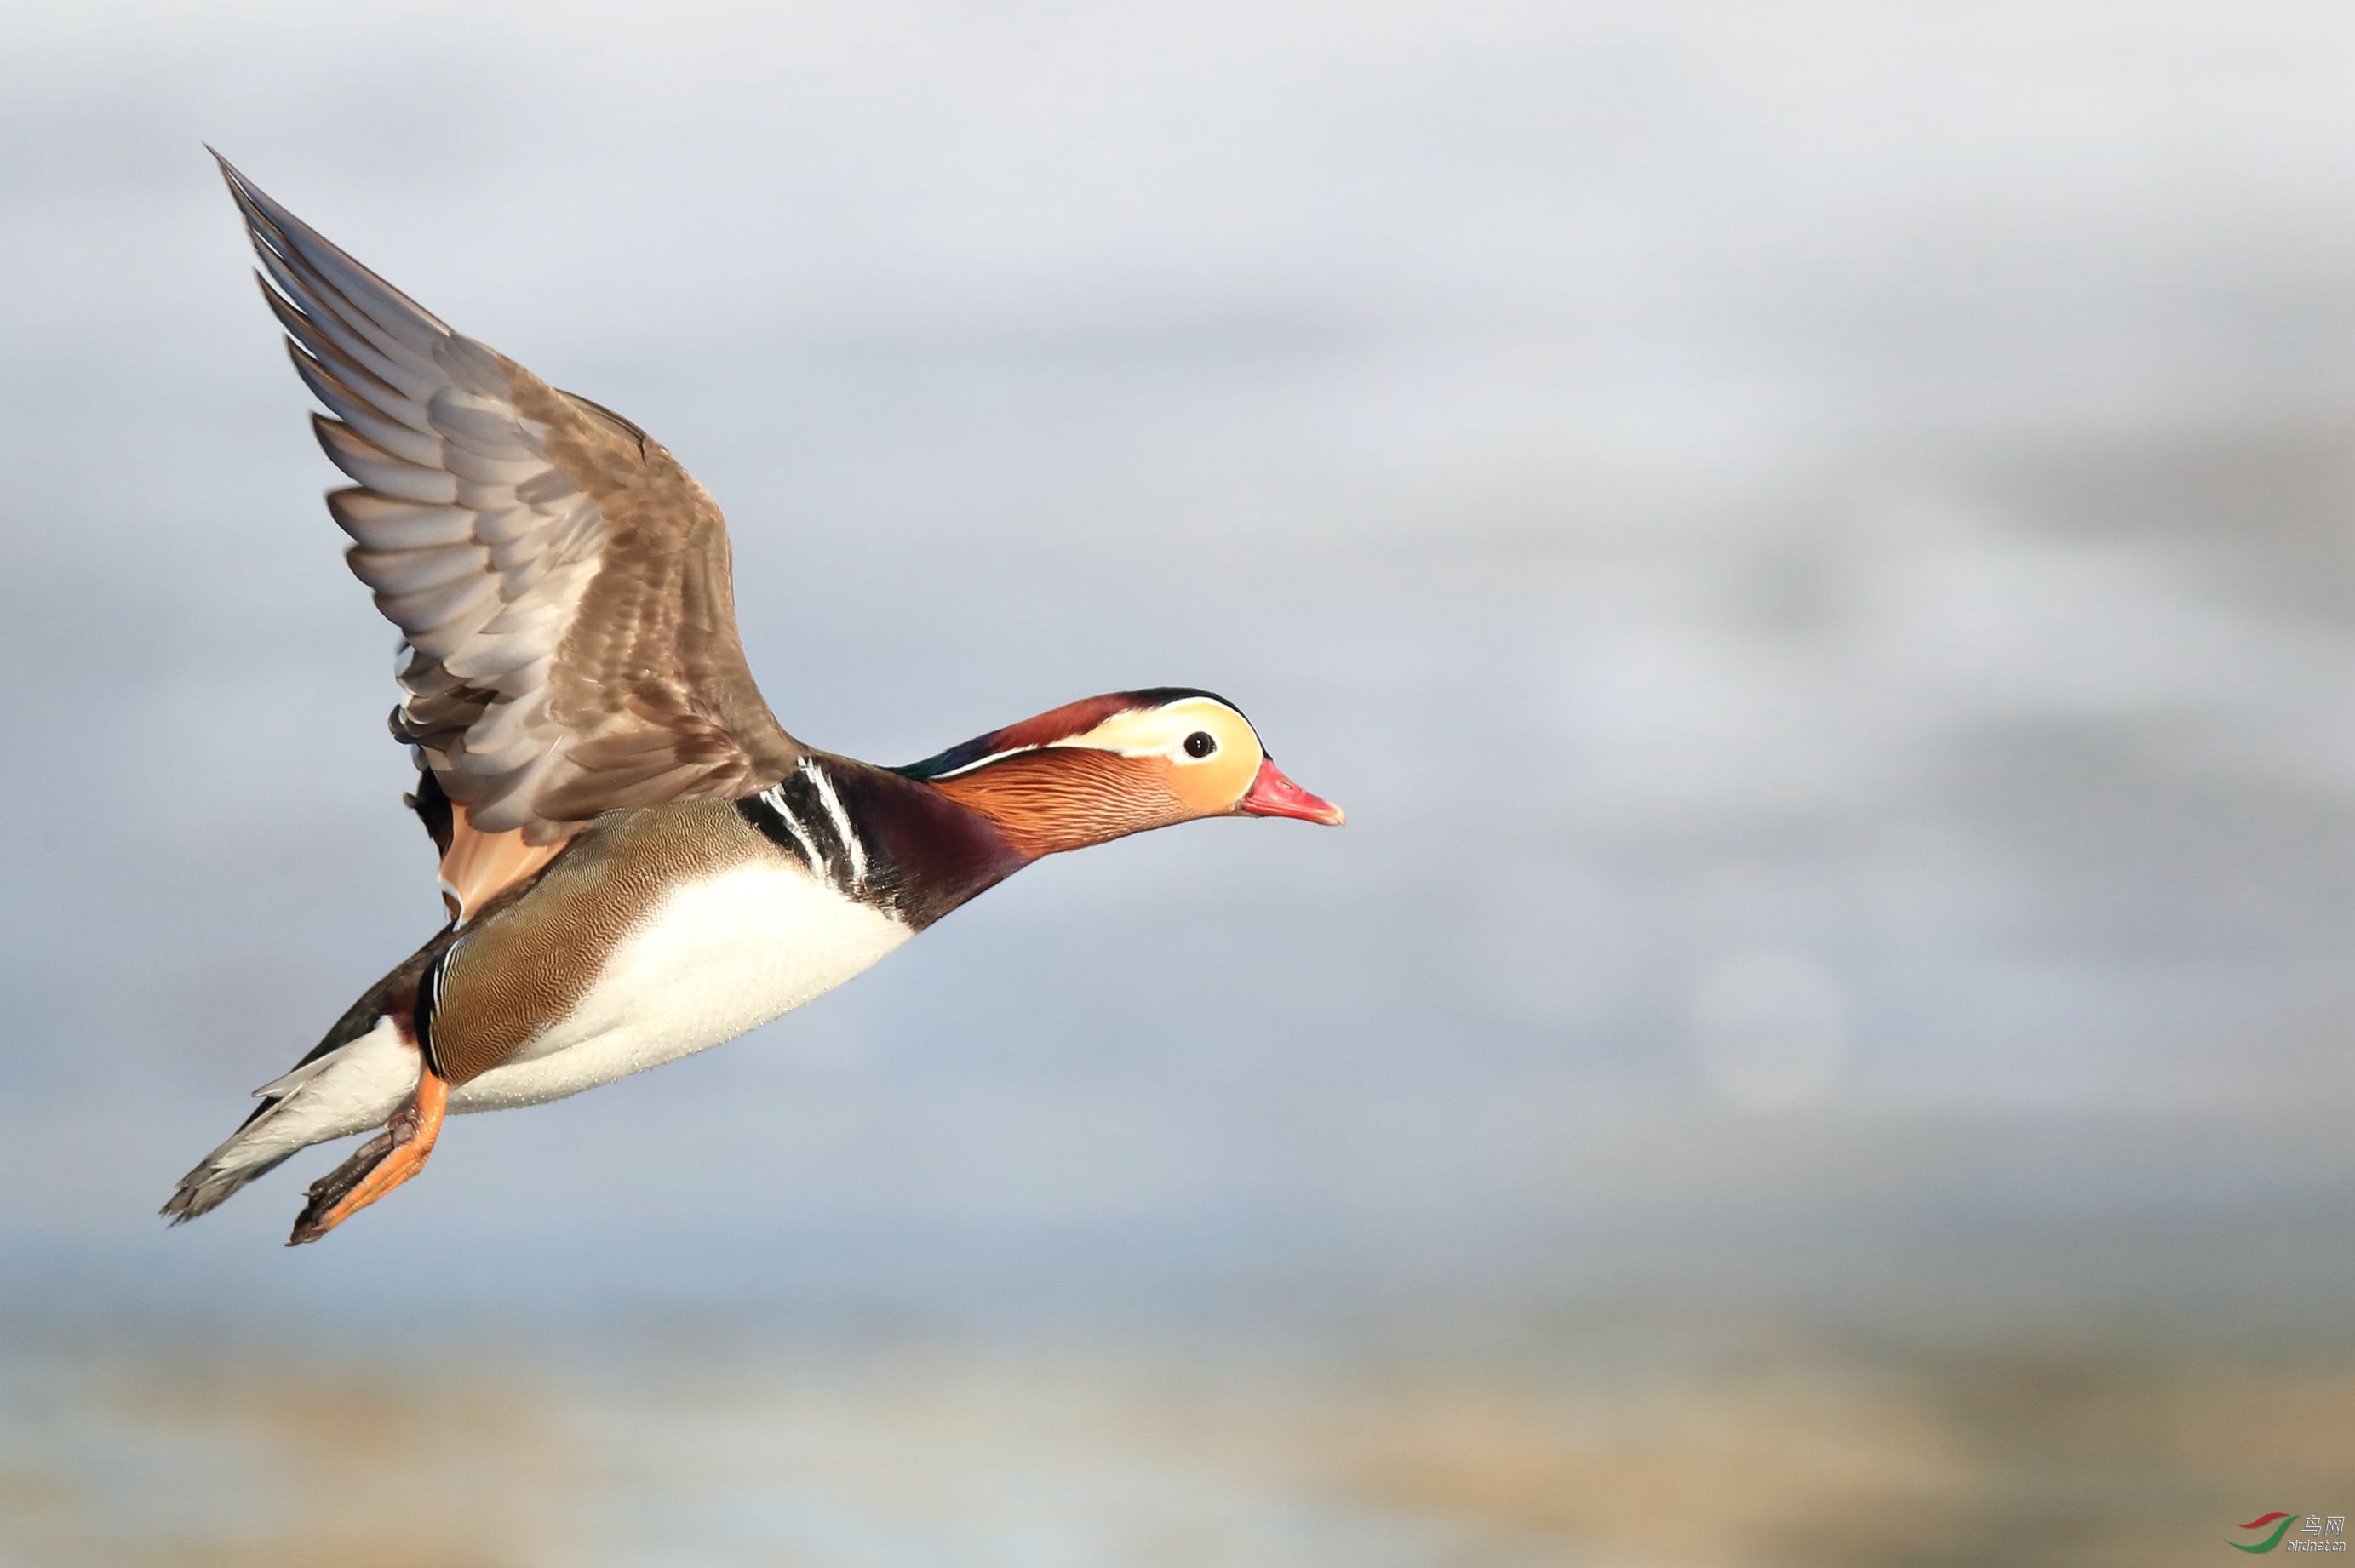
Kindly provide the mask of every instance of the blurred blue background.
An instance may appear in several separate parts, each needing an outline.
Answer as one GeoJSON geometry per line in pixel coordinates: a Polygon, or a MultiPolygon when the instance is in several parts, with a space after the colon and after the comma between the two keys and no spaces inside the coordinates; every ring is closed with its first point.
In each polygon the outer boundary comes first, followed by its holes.
{"type": "Polygon", "coordinates": [[[15,16],[0,125],[0,332],[10,896],[0,906],[0,1563],[1183,1565],[2202,1561],[2243,1518],[2355,1503],[2349,925],[2355,901],[2355,22],[2325,5],[1248,5],[1174,8],[95,5],[15,16]],[[730,1047],[549,1109],[453,1123],[426,1179],[315,1249],[277,1247],[324,1150],[169,1236],[155,1205],[346,1004],[441,918],[403,753],[385,738],[391,646],[315,497],[331,480],[201,140],[448,321],[654,431],[728,507],[746,645],[774,709],[814,744],[896,763],[1089,692],[1185,682],[1236,699],[1295,778],[1350,809],[1345,833],[1220,822],[1129,841],[1030,870],[856,984],[730,1047]]]}

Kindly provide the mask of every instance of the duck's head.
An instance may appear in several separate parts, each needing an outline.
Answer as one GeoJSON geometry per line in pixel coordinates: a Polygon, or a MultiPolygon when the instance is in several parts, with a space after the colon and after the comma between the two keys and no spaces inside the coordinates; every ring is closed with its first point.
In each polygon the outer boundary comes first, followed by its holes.
{"type": "Polygon", "coordinates": [[[1030,856],[1079,848],[1143,830],[1217,816],[1289,817],[1336,827],[1345,820],[1341,809],[1295,785],[1269,758],[1253,727],[1239,709],[1213,694],[1189,688],[1156,688],[1090,698],[984,735],[900,772],[926,782],[990,819],[1014,846],[1030,856]]]}

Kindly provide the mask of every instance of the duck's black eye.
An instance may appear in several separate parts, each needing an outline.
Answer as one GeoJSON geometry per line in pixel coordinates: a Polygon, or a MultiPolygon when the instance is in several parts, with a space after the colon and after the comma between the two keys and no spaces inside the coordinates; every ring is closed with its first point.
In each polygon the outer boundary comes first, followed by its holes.
{"type": "Polygon", "coordinates": [[[1198,731],[1189,735],[1184,742],[1184,749],[1189,756],[1197,759],[1205,758],[1216,751],[1218,743],[1209,732],[1198,731]]]}

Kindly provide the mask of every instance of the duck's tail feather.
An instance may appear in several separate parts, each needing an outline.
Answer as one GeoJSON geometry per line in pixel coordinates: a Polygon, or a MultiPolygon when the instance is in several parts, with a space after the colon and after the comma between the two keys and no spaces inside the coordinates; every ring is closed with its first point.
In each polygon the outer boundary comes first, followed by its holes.
{"type": "Polygon", "coordinates": [[[170,1225],[179,1225],[211,1211],[250,1182],[272,1170],[297,1151],[290,1148],[272,1156],[240,1160],[239,1137],[232,1137],[181,1179],[171,1197],[159,1211],[170,1225]]]}
{"type": "Polygon", "coordinates": [[[417,1085],[423,1060],[406,1025],[405,1010],[368,1018],[339,1042],[334,1035],[293,1071],[258,1091],[263,1101],[233,1135],[186,1174],[160,1211],[170,1224],[179,1224],[206,1213],[304,1147],[378,1126],[398,1112],[417,1085]]]}

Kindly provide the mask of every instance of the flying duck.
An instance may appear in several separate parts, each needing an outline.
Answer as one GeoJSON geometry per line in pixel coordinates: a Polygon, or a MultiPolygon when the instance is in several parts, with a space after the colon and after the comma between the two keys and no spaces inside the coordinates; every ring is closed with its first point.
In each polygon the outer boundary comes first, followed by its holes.
{"type": "Polygon", "coordinates": [[[362,996],[292,1070],[261,1087],[246,1122],[182,1179],[162,1211],[175,1224],[200,1216],[306,1146],[378,1129],[348,1160],[309,1188],[288,1245],[314,1241],[423,1168],[447,1115],[517,1107],[561,1098],[726,1041],[830,991],[960,905],[1040,857],[1201,817],[1243,815],[1340,825],[1344,813],[1287,779],[1237,708],[1207,691],[1172,687],[1092,697],[987,733],[911,765],[887,768],[810,747],[783,730],[753,684],[735,624],[729,544],[719,507],[664,446],[630,421],[448,327],[221,162],[298,374],[329,412],[313,421],[327,456],[356,483],[326,496],[354,570],[402,636],[392,729],[420,769],[411,805],[437,847],[447,923],[362,996]]]}

